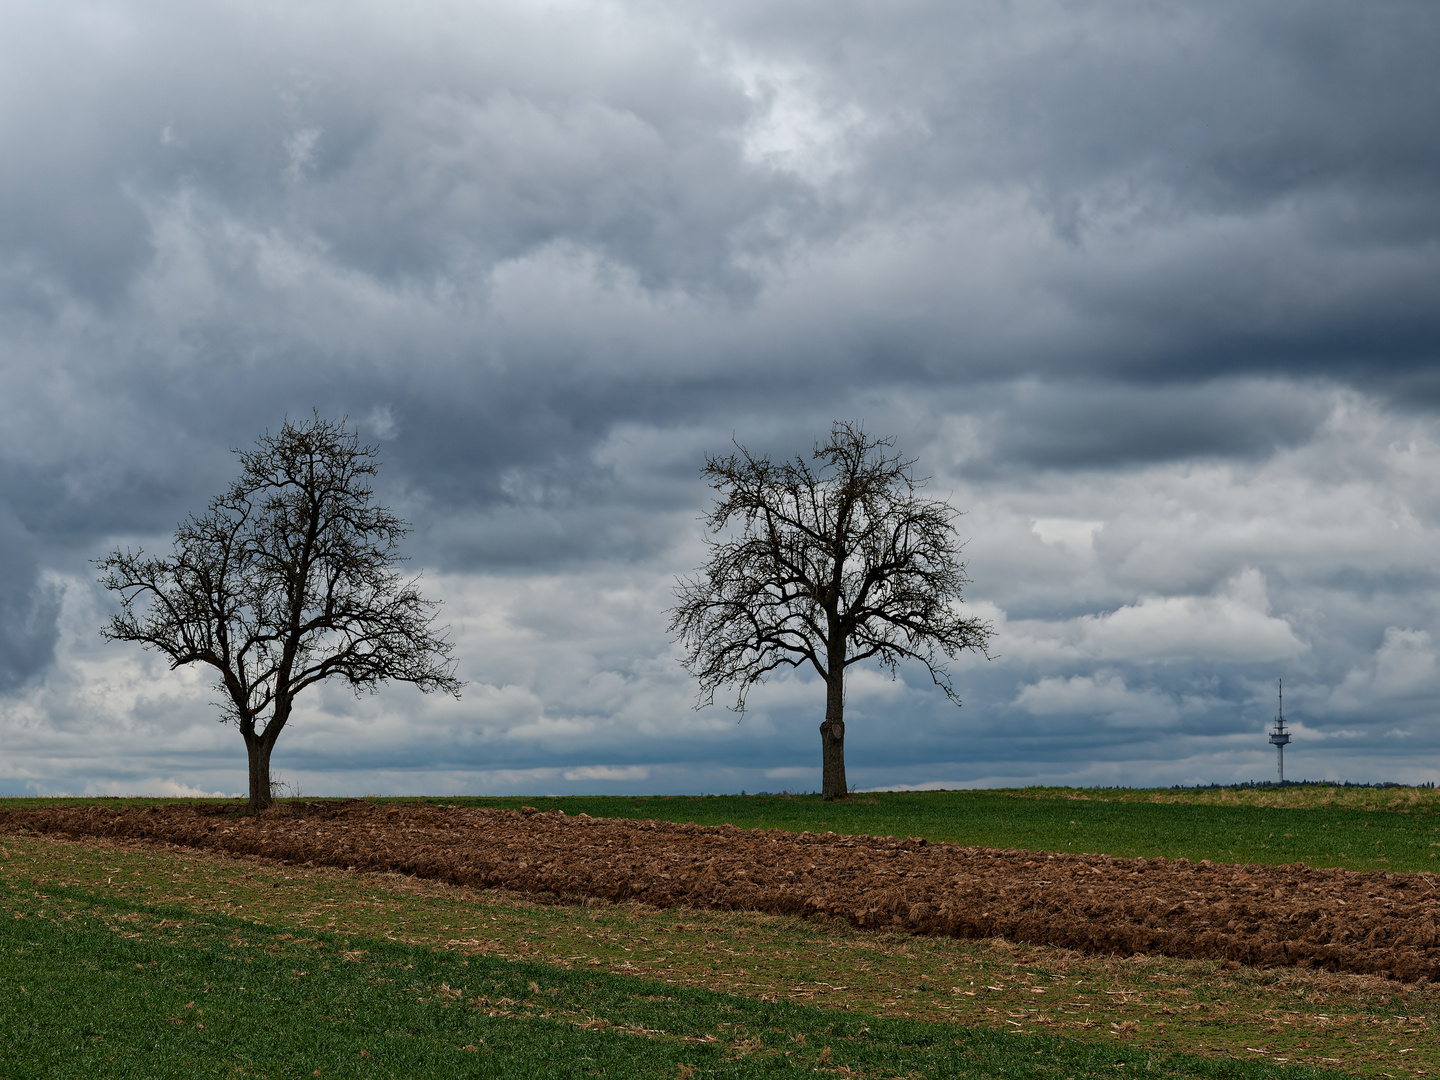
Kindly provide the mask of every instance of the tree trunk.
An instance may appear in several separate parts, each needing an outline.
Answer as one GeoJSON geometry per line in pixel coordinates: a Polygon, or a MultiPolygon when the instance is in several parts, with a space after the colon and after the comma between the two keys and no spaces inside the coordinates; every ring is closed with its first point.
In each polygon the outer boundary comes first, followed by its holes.
{"type": "Polygon", "coordinates": [[[275,739],[266,737],[269,733],[268,728],[265,734],[246,734],[245,740],[248,759],[249,783],[249,802],[247,813],[258,814],[270,806],[273,800],[270,772],[270,758],[275,739]]]}
{"type": "Polygon", "coordinates": [[[827,700],[826,719],[819,728],[822,738],[822,800],[847,799],[849,794],[846,778],[844,756],[844,702],[843,685],[844,673],[842,668],[840,673],[827,680],[827,700]]]}

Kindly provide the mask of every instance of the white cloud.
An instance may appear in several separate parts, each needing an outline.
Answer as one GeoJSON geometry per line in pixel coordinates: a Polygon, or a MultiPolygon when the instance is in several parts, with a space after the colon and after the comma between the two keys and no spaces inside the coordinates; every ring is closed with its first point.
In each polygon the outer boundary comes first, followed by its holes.
{"type": "Polygon", "coordinates": [[[1179,711],[1174,702],[1153,690],[1131,690],[1120,675],[1078,676],[1048,677],[1021,688],[1013,703],[1034,715],[1040,716],[1097,714],[1116,724],[1155,726],[1167,724],[1175,719],[1179,711]]]}
{"type": "Polygon", "coordinates": [[[819,776],[819,768],[793,767],[783,767],[779,768],[764,769],[763,774],[766,779],[775,780],[799,780],[816,781],[819,776]]]}
{"type": "Polygon", "coordinates": [[[1098,658],[1140,660],[1197,659],[1216,661],[1271,661],[1295,659],[1309,649],[1285,619],[1272,616],[1263,575],[1255,568],[1247,568],[1227,583],[1219,596],[1142,597],[1138,602],[1103,615],[1083,617],[1080,621],[1082,652],[1098,658]]]}
{"type": "Polygon", "coordinates": [[[1112,611],[1083,615],[1067,620],[1010,620],[997,607],[989,617],[997,624],[997,649],[1012,660],[1036,663],[1063,663],[1119,661],[1141,663],[1188,660],[1216,663],[1239,662],[1272,662],[1302,658],[1310,649],[1285,618],[1272,615],[1263,574],[1248,567],[1223,584],[1217,595],[1143,596],[1112,611]]]}
{"type": "Polygon", "coordinates": [[[866,113],[855,100],[825,100],[816,74],[794,65],[754,56],[728,65],[757,109],[745,128],[742,138],[744,159],[750,163],[791,172],[813,184],[820,184],[837,176],[856,162],[851,145],[868,127],[866,113]]]}
{"type": "Polygon", "coordinates": [[[1103,526],[1105,522],[1059,518],[1039,518],[1032,522],[1031,529],[1045,543],[1065,547],[1078,554],[1088,554],[1093,552],[1095,535],[1103,526]]]}
{"type": "Polygon", "coordinates": [[[387,440],[393,439],[399,432],[399,427],[391,406],[387,404],[373,407],[361,422],[361,426],[367,433],[378,439],[387,440]]]}
{"type": "Polygon", "coordinates": [[[88,784],[85,791],[85,795],[104,795],[191,798],[239,798],[243,793],[237,792],[208,791],[172,778],[149,778],[118,787],[88,784]]]}
{"type": "Polygon", "coordinates": [[[322,128],[311,126],[296,129],[283,142],[288,161],[282,174],[287,182],[300,183],[313,164],[316,146],[323,133],[322,128]]]}
{"type": "Polygon", "coordinates": [[[647,780],[652,773],[648,767],[635,765],[626,766],[593,765],[567,769],[561,774],[566,781],[637,782],[647,780]]]}
{"type": "Polygon", "coordinates": [[[1332,709],[1348,712],[1366,711],[1383,716],[1386,708],[1404,702],[1421,702],[1430,704],[1432,710],[1440,688],[1440,661],[1434,641],[1429,631],[1391,626],[1386,628],[1381,645],[1365,663],[1353,667],[1334,691],[1328,704],[1332,709]]]}

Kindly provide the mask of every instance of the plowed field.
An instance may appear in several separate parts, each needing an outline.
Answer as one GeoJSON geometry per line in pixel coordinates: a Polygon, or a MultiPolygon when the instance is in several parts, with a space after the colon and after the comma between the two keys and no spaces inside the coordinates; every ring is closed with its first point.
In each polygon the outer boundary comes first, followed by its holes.
{"type": "Polygon", "coordinates": [[[1440,978],[1440,889],[1435,875],[1216,864],[976,848],[906,839],[767,831],[480,809],[347,802],[289,805],[254,819],[235,815],[234,804],[192,804],[151,808],[50,807],[40,810],[0,809],[0,831],[106,837],[307,864],[403,873],[476,888],[500,887],[579,904],[589,899],[842,918],[859,927],[971,938],[992,937],[1099,952],[1228,959],[1259,966],[1291,965],[1382,975],[1409,981],[1440,978]]]}

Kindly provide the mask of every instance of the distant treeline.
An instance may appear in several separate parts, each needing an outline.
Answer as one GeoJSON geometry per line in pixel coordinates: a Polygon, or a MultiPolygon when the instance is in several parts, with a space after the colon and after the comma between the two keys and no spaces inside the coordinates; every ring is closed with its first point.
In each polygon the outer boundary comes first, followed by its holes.
{"type": "Polygon", "coordinates": [[[1324,780],[1316,781],[1307,780],[1295,781],[1252,781],[1224,784],[1219,783],[1188,785],[1175,784],[1170,790],[1232,790],[1291,787],[1378,789],[1407,788],[1425,788],[1432,789],[1436,786],[1434,781],[1412,784],[1393,782],[1360,783],[1348,781],[1341,782],[1324,780]]]}

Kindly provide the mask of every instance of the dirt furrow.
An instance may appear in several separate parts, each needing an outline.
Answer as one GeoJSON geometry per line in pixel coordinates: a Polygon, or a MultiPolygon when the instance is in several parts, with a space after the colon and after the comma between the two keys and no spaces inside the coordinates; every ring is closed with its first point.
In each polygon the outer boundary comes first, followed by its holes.
{"type": "Polygon", "coordinates": [[[1291,965],[1384,975],[1409,981],[1440,976],[1440,889],[1433,874],[1358,873],[1302,866],[1264,867],[974,848],[906,839],[767,831],[482,809],[374,804],[358,801],[290,806],[257,818],[235,815],[233,803],[115,810],[101,806],[0,809],[0,830],[123,838],[309,864],[403,873],[474,887],[500,887],[577,903],[594,896],[605,900],[843,918],[857,927],[972,938],[993,936],[1095,952],[1229,959],[1260,966],[1291,965]]]}

